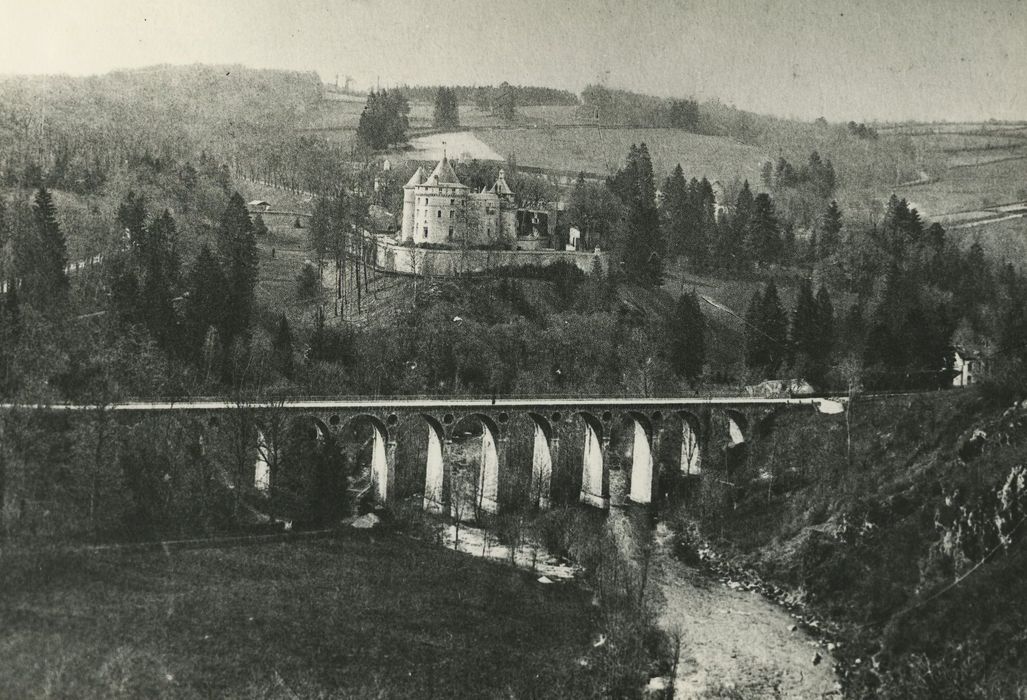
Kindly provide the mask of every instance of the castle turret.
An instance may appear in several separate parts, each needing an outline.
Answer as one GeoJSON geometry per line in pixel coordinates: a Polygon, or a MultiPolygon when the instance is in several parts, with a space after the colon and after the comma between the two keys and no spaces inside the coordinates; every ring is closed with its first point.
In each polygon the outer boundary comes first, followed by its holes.
{"type": "Polygon", "coordinates": [[[500,169],[496,182],[490,191],[498,197],[499,203],[499,222],[498,239],[511,243],[515,243],[517,238],[517,225],[516,220],[517,212],[514,194],[505,179],[505,170],[500,169]]]}
{"type": "Polygon", "coordinates": [[[419,166],[404,188],[404,196],[401,240],[405,241],[413,239],[415,228],[415,212],[416,200],[415,189],[424,182],[425,177],[423,168],[419,166]]]}

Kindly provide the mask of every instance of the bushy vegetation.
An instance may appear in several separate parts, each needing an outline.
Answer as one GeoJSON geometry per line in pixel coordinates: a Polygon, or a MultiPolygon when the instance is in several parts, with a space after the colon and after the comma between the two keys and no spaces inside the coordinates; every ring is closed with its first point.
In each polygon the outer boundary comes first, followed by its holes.
{"type": "Polygon", "coordinates": [[[851,409],[851,455],[846,452],[846,424],[835,419],[810,420],[808,416],[782,415],[766,425],[747,460],[719,479],[706,479],[680,514],[686,520],[698,521],[701,530],[737,567],[755,569],[772,582],[793,590],[843,643],[835,653],[843,663],[846,691],[856,697],[1015,697],[1027,684],[1023,671],[1027,648],[1016,631],[1024,625],[1023,608],[1012,603],[1023,595],[1024,527],[1027,499],[1022,461],[1025,415],[1020,406],[994,408],[987,394],[973,392],[906,399],[856,401],[851,409]]]}

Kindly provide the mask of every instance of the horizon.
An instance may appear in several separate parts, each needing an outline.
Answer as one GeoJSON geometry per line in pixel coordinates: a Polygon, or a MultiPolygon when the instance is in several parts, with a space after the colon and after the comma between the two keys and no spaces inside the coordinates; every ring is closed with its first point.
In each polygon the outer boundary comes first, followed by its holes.
{"type": "Polygon", "coordinates": [[[527,0],[493,7],[463,0],[408,7],[398,0],[304,1],[297,4],[274,0],[224,0],[212,6],[195,0],[175,4],[111,0],[89,7],[61,0],[56,13],[26,4],[8,9],[11,41],[0,47],[0,74],[90,76],[162,65],[233,65],[317,73],[326,86],[351,76],[355,91],[406,85],[540,85],[579,93],[589,83],[656,96],[715,101],[752,112],[808,121],[821,116],[833,122],[946,122],[1021,121],[1027,119],[1027,97],[1019,88],[1027,79],[1027,4],[1020,0],[986,0],[969,8],[955,0],[892,6],[884,0],[810,2],[806,0],[731,0],[708,7],[670,0],[635,5],[596,0],[581,5],[527,0]]]}

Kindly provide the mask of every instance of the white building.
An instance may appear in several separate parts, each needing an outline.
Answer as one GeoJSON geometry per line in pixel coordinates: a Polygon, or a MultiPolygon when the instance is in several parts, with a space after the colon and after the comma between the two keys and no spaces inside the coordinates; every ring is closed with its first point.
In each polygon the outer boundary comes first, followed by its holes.
{"type": "Polygon", "coordinates": [[[981,360],[964,349],[956,347],[952,349],[952,369],[953,375],[952,382],[952,386],[957,387],[962,387],[969,386],[977,382],[980,369],[981,360]]]}

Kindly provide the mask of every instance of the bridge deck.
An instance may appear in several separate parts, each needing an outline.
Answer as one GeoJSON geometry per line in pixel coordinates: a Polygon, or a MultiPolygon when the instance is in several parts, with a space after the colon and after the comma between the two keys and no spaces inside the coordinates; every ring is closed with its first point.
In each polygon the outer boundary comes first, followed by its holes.
{"type": "Polygon", "coordinates": [[[479,409],[486,410],[504,409],[529,411],[542,409],[585,410],[643,407],[650,409],[674,410],[708,406],[741,407],[754,406],[812,406],[820,410],[829,410],[847,402],[847,397],[785,397],[765,398],[742,396],[712,396],[708,397],[627,397],[561,398],[557,397],[477,398],[401,398],[395,397],[346,399],[342,398],[290,399],[262,401],[239,401],[220,399],[137,401],[118,402],[104,405],[63,403],[41,404],[0,403],[0,409],[29,409],[59,411],[80,411],[95,410],[99,407],[113,411],[138,412],[163,411],[215,411],[239,409],[264,410],[278,409],[291,410],[329,410],[352,411],[389,409],[402,411],[455,410],[479,409]]]}

